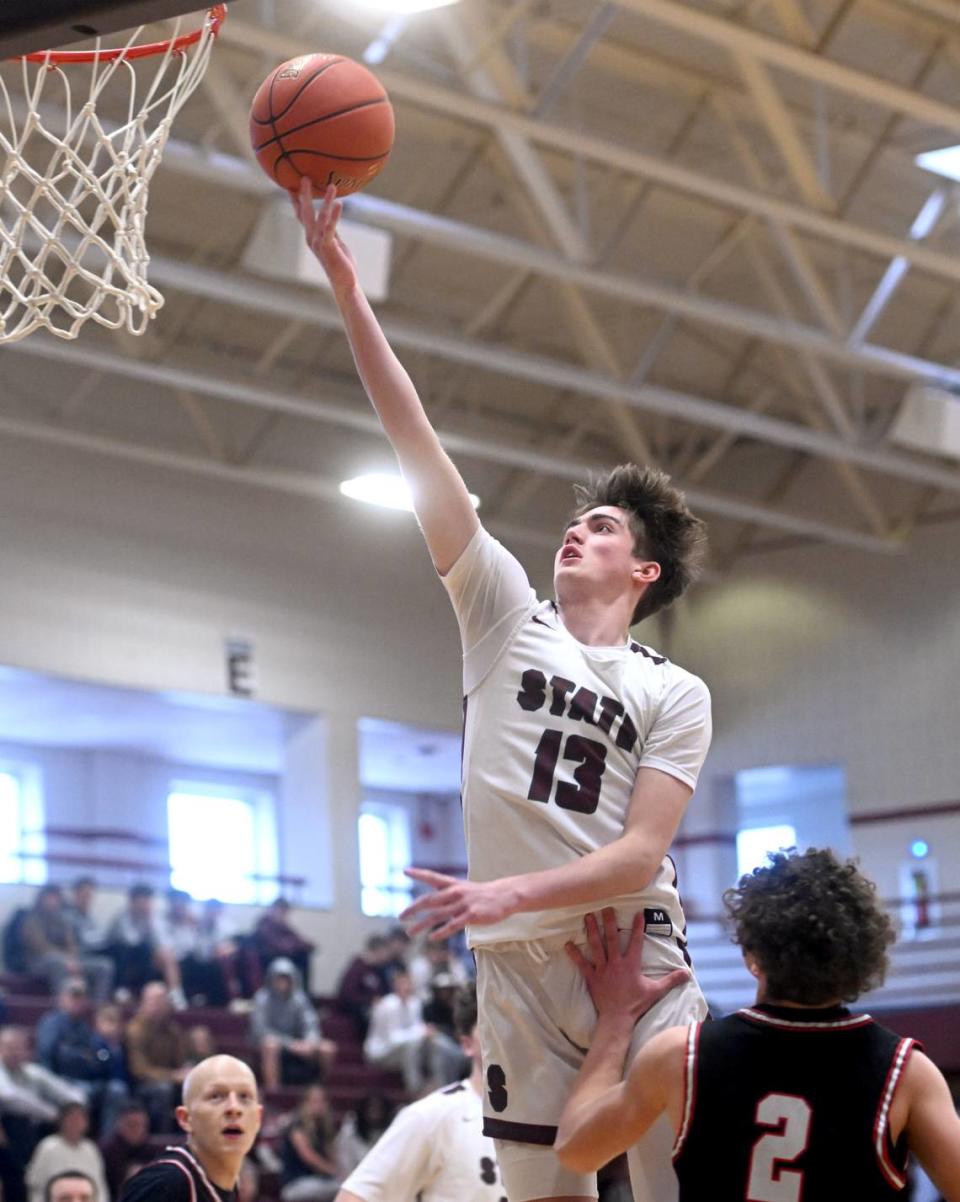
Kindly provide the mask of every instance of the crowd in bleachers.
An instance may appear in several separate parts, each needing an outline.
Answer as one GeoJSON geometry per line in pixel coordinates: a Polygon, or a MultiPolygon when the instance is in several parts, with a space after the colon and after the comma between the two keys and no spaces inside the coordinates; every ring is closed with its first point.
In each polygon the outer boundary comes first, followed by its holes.
{"type": "Polygon", "coordinates": [[[467,962],[436,944],[415,952],[400,926],[372,936],[344,970],[335,997],[316,999],[308,992],[313,944],[296,929],[287,900],[277,898],[246,933],[235,929],[227,908],[217,901],[199,902],[172,888],[160,904],[152,886],[135,883],[111,923],[100,929],[92,916],[97,882],[83,876],[66,889],[53,884],[40,887],[31,905],[13,912],[3,932],[5,993],[0,998],[0,1193],[3,1202],[43,1202],[46,1182],[67,1168],[83,1171],[97,1183],[98,1202],[116,1202],[124,1181],[171,1143],[183,1140],[173,1115],[189,1068],[217,1050],[241,1057],[257,1072],[266,1108],[262,1134],[241,1182],[241,1198],[298,1202],[326,1202],[389,1123],[398,1104],[462,1076],[466,1064],[453,1030],[453,997],[470,976],[467,962]]]}

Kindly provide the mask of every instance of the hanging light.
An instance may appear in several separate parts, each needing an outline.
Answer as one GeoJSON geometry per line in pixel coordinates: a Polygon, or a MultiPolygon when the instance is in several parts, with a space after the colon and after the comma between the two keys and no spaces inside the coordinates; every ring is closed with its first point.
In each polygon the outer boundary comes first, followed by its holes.
{"type": "MultiPolygon", "coordinates": [[[[401,476],[384,473],[368,473],[363,475],[343,481],[339,486],[341,494],[356,500],[390,509],[414,512],[412,496],[406,482],[401,476]]],[[[475,494],[468,494],[475,509],[479,508],[480,500],[475,494]]]]}
{"type": "Polygon", "coordinates": [[[352,4],[355,9],[359,9],[388,16],[407,15],[448,6],[458,2],[458,0],[352,0],[352,4]]]}
{"type": "Polygon", "coordinates": [[[922,153],[916,156],[916,164],[926,170],[952,180],[960,182],[960,144],[932,151],[922,153]]]}

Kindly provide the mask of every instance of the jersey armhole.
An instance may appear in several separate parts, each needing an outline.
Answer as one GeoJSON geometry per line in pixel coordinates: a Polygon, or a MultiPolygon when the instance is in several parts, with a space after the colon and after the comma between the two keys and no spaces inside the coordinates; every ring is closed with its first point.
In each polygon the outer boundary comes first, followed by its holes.
{"type": "Polygon", "coordinates": [[[196,1187],[192,1176],[188,1169],[179,1161],[170,1157],[169,1159],[160,1159],[153,1162],[155,1164],[173,1165],[178,1168],[187,1180],[190,1191],[190,1202],[197,1202],[196,1187]]]}
{"type": "Polygon", "coordinates": [[[683,1106],[681,1122],[672,1151],[672,1158],[675,1163],[682,1152],[692,1124],[696,1099],[697,1063],[701,1023],[696,1023],[689,1026],[686,1044],[683,1078],[683,1106]]]}
{"type": "Polygon", "coordinates": [[[890,1185],[899,1190],[904,1189],[907,1183],[906,1163],[897,1163],[898,1158],[890,1137],[889,1126],[889,1113],[897,1089],[902,1079],[904,1069],[912,1051],[921,1046],[916,1039],[905,1038],[900,1040],[893,1055],[878,1105],[873,1131],[874,1147],[881,1172],[890,1185]]]}

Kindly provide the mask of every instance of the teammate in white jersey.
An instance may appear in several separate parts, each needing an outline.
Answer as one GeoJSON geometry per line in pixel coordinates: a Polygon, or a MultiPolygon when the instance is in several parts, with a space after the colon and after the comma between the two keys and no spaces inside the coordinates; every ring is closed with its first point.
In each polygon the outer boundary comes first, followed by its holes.
{"type": "MultiPolygon", "coordinates": [[[[342,207],[331,188],[317,213],[306,183],[295,203],[310,245],[328,274],[362,380],[411,488],[417,515],[433,561],[456,609],[464,645],[465,742],[463,786],[470,880],[465,882],[421,869],[410,874],[433,889],[403,916],[441,939],[464,927],[477,957],[486,1132],[494,1137],[509,1202],[596,1198],[596,1177],[569,1172],[551,1152],[560,1111],[591,1039],[596,1015],[581,977],[563,949],[566,942],[583,940],[583,915],[614,905],[624,933],[641,926],[645,934],[644,960],[663,998],[636,1027],[634,1047],[662,1028],[702,1020],[707,1007],[685,963],[684,926],[673,865],[666,855],[696,783],[710,739],[710,697],[702,682],[629,638],[629,627],[679,597],[694,575],[704,541],[703,528],[662,473],[630,466],[616,469],[590,487],[576,489],[577,507],[554,561],[556,603],[538,601],[520,564],[482,528],[460,475],[440,445],[411,381],[393,353],[358,283],[354,266],[335,229],[342,207]]],[[[677,1195],[666,1122],[630,1153],[631,1180],[637,1202],[668,1202],[677,1195]]]]}
{"type": "Polygon", "coordinates": [[[462,1048],[471,1060],[471,1074],[465,1080],[443,1087],[401,1110],[385,1133],[345,1181],[334,1202],[390,1202],[412,1200],[420,1194],[422,1202],[506,1202],[498,1170],[494,1142],[483,1134],[482,1097],[483,1084],[477,1034],[477,1005],[475,988],[472,984],[463,988],[457,999],[455,1021],[462,1048]]]}

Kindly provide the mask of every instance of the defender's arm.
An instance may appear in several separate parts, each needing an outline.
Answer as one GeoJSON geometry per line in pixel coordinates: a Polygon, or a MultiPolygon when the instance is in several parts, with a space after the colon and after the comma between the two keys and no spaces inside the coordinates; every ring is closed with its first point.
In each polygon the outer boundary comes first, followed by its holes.
{"type": "MultiPolygon", "coordinates": [[[[960,1202],[960,1122],[948,1086],[941,1072],[925,1054],[916,1049],[911,1054],[906,1067],[902,1086],[907,1108],[905,1127],[908,1145],[947,1202],[960,1202]]],[[[896,1136],[895,1123],[898,1100],[896,1096],[891,1114],[891,1131],[896,1136]]]]}

